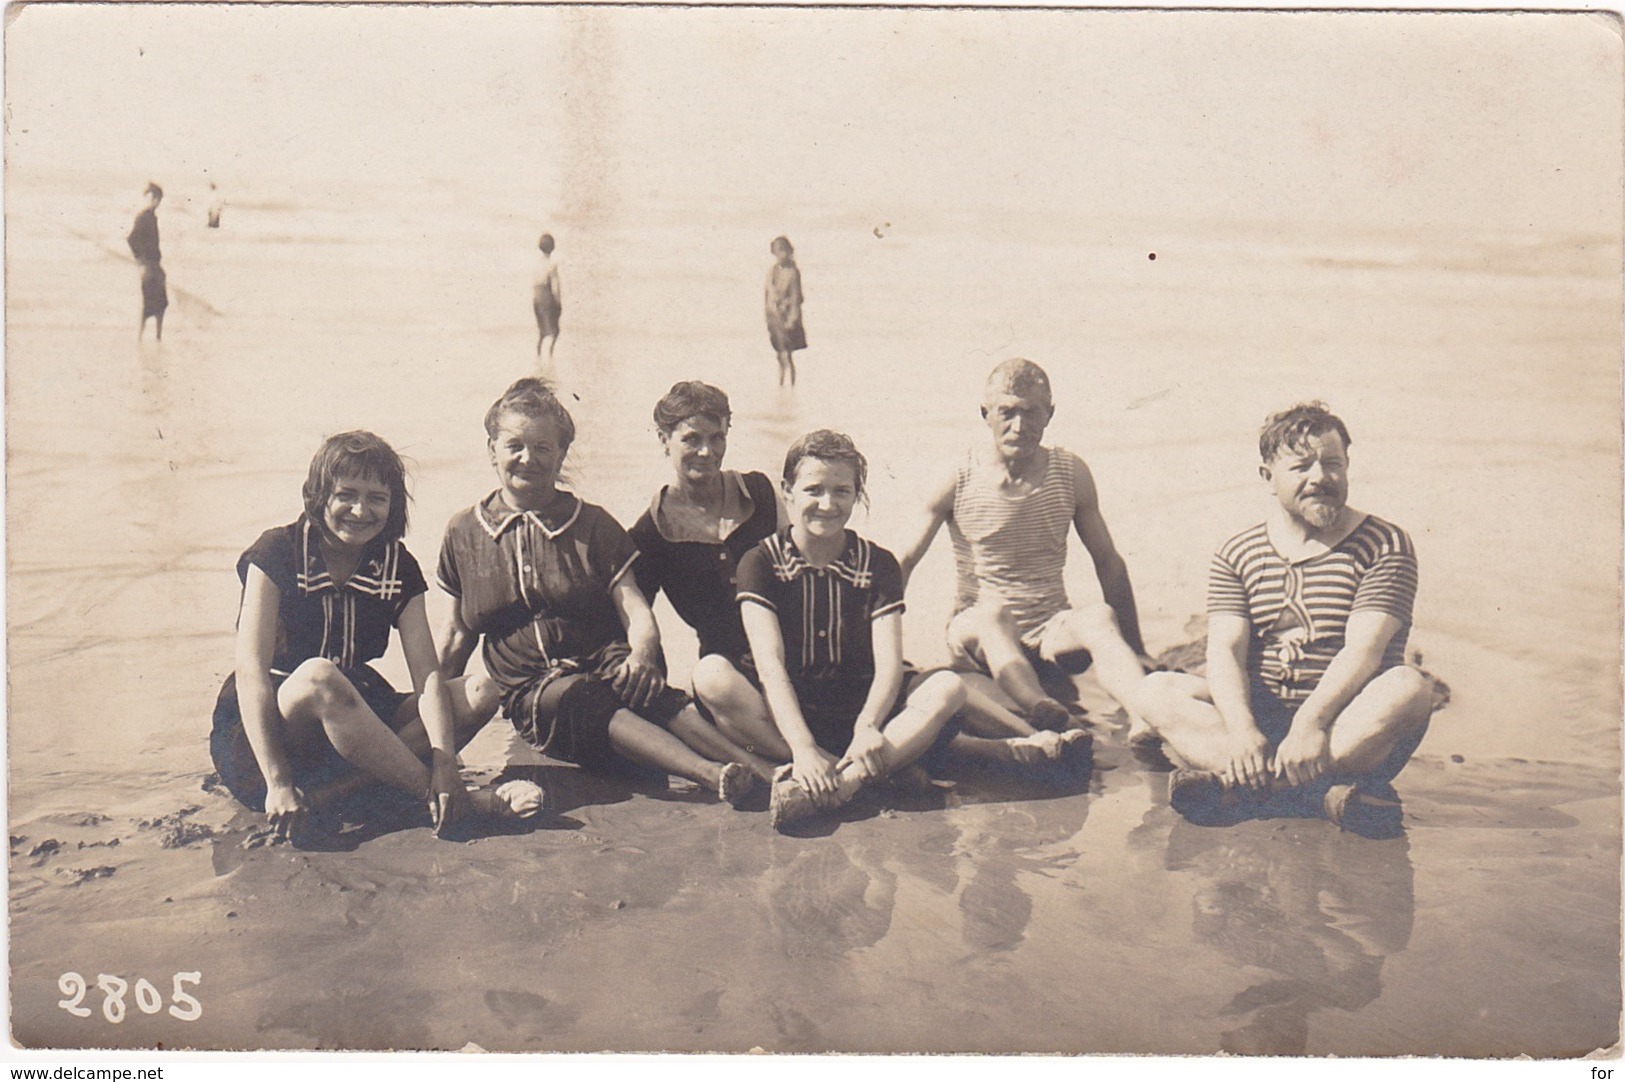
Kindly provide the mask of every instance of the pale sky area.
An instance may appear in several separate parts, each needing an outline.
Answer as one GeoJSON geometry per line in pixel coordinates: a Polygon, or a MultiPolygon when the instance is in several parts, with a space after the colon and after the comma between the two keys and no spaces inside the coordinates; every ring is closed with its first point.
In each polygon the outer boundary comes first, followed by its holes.
{"type": "Polygon", "coordinates": [[[1333,220],[1398,226],[1459,222],[1509,229],[1618,229],[1619,147],[1597,133],[1620,131],[1620,42],[1604,16],[1116,12],[772,11],[768,10],[74,6],[44,4],[13,11],[5,48],[10,162],[14,169],[69,167],[155,175],[206,174],[230,184],[451,179],[562,194],[563,201],[729,191],[780,192],[819,206],[876,198],[961,209],[1066,207],[1132,217],[1333,220]]]}

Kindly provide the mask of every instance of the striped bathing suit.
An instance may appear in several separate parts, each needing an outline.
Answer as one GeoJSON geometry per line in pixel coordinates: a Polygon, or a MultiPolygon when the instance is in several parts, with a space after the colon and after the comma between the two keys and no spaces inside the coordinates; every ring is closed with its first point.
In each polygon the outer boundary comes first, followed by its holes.
{"type": "Polygon", "coordinates": [[[1323,677],[1333,657],[1342,649],[1348,619],[1353,612],[1371,610],[1392,615],[1403,623],[1386,648],[1380,672],[1403,664],[1418,581],[1418,566],[1412,543],[1400,528],[1369,514],[1355,530],[1329,551],[1295,562],[1284,559],[1270,542],[1265,524],[1256,525],[1225,542],[1210,564],[1207,611],[1246,617],[1252,626],[1248,665],[1250,676],[1287,703],[1298,703],[1307,698],[1323,677]]]}
{"type": "Polygon", "coordinates": [[[1079,457],[1059,447],[1046,448],[1047,463],[1040,487],[1026,496],[1013,498],[1000,492],[987,470],[975,470],[970,457],[956,470],[953,507],[948,523],[956,563],[956,614],[983,601],[996,600],[1007,609],[1020,631],[1023,645],[1036,649],[1048,621],[1069,606],[1063,579],[1068,533],[1076,513],[1077,478],[1084,465],[1079,457]]]}

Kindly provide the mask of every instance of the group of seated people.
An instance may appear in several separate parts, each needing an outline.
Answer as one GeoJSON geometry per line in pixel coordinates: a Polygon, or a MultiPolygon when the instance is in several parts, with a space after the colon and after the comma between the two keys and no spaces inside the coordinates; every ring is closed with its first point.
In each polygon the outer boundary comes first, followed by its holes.
{"type": "Polygon", "coordinates": [[[499,709],[537,751],[594,772],[630,762],[687,778],[736,808],[764,784],[774,828],[833,811],[876,781],[921,782],[941,761],[957,756],[1060,777],[1089,776],[1093,741],[1072,681],[1088,667],[1127,713],[1129,742],[1159,744],[1173,762],[1169,801],[1190,818],[1212,817],[1281,792],[1307,793],[1339,823],[1362,807],[1394,806],[1387,784],[1417,746],[1432,711],[1431,681],[1403,661],[1416,585],[1416,558],[1402,530],[1347,506],[1348,429],[1316,402],[1269,418],[1260,441],[1262,478],[1274,496],[1266,521],[1227,541],[1211,564],[1206,677],[1158,670],[1144,652],[1129,574],[1103,519],[1091,471],[1079,456],[1041,441],[1055,410],[1046,373],[1019,358],[992,371],[980,407],[990,435],[932,492],[918,532],[898,556],[847,528],[856,503],[866,497],[867,461],[848,435],[815,430],[789,447],[780,479],[723,469],[731,414],[725,393],[697,380],[676,384],[653,411],[674,474],[630,530],[559,482],[576,429],[568,409],[544,382],[519,379],[489,408],[484,421],[498,488],[448,522],[436,574],[454,606],[437,642],[427,623],[424,573],[403,544],[408,502],[400,457],[375,434],[354,431],[326,439],[311,464],[297,521],[265,532],[237,562],[243,588],[234,671],[217,700],[210,749],[222,784],[285,835],[311,811],[371,781],[423,796],[437,832],[474,817],[525,818],[540,811],[545,794],[530,780],[470,788],[461,780],[456,753],[499,709]],[[946,523],[956,562],[955,614],[947,627],[949,668],[917,673],[903,661],[902,620],[906,582],[946,523]],[[662,591],[699,640],[690,693],[669,685],[652,601],[662,591]],[[1104,602],[1075,609],[1062,577],[1072,531],[1091,554],[1104,602]],[[398,693],[368,664],[381,656],[397,631],[414,689],[398,693]],[[477,645],[484,673],[466,674],[477,645]]]}

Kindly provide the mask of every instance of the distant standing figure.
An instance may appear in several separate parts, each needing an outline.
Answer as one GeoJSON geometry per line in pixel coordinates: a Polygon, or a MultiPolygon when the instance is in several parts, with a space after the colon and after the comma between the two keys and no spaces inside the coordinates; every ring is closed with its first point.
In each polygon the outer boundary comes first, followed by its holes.
{"type": "Polygon", "coordinates": [[[552,256],[555,246],[554,239],[550,233],[543,233],[538,242],[539,253],[533,271],[533,307],[538,327],[537,357],[541,357],[545,343],[550,362],[559,333],[562,300],[558,267],[552,256]]]}
{"type": "Polygon", "coordinates": [[[155,183],[149,183],[145,191],[147,204],[137,215],[127,239],[131,252],[141,268],[141,287],[143,306],[138,336],[143,337],[147,319],[156,319],[156,338],[161,341],[164,316],[168,304],[165,274],[160,264],[161,256],[156,210],[163,198],[163,190],[155,183]]]}
{"type": "Polygon", "coordinates": [[[792,244],[785,236],[778,236],[770,243],[770,250],[777,259],[768,272],[765,291],[765,314],[769,335],[779,364],[779,383],[783,387],[787,377],[790,385],[795,386],[796,375],[792,353],[807,347],[802,318],[803,295],[799,270],[794,261],[792,244]]]}
{"type": "Polygon", "coordinates": [[[223,198],[219,195],[216,183],[210,181],[211,202],[207,212],[207,228],[219,229],[223,210],[223,198]]]}

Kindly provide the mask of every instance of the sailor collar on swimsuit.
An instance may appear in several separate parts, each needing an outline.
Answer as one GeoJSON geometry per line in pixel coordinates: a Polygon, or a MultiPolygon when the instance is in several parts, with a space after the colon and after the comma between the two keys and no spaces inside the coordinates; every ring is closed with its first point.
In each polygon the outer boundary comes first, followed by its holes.
{"type": "Polygon", "coordinates": [[[402,547],[401,541],[371,541],[364,549],[355,569],[341,588],[332,578],[321,550],[320,539],[313,524],[307,516],[301,515],[296,527],[298,558],[296,581],[301,593],[308,596],[326,591],[350,590],[383,600],[392,600],[402,595],[404,584],[400,570],[402,547]]]}
{"type": "Polygon", "coordinates": [[[506,504],[499,489],[474,507],[476,517],[485,531],[492,540],[498,540],[516,521],[527,520],[544,534],[549,541],[554,540],[570,528],[579,516],[584,502],[574,493],[560,488],[556,494],[571,497],[568,513],[557,526],[550,525],[548,519],[557,516],[551,514],[547,516],[535,511],[516,511],[506,504]]]}
{"type": "Polygon", "coordinates": [[[790,583],[805,574],[830,573],[859,589],[868,589],[873,585],[872,558],[873,545],[850,529],[844,530],[845,542],[839,556],[821,569],[810,564],[791,538],[790,527],[786,528],[762,542],[774,574],[780,582],[790,583]]]}

